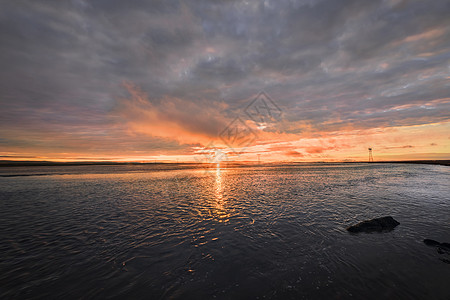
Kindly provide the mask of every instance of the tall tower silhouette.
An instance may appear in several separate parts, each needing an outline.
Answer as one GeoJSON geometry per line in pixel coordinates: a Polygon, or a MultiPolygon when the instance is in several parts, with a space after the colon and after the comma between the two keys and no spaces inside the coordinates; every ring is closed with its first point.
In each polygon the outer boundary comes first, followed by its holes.
{"type": "Polygon", "coordinates": [[[372,148],[368,148],[369,152],[369,162],[373,162],[372,148]]]}

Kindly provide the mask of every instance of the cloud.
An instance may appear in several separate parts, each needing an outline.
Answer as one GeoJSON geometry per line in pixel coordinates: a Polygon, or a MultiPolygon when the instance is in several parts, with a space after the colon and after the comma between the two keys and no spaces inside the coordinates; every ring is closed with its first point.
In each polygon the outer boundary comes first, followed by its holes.
{"type": "Polygon", "coordinates": [[[197,144],[206,145],[213,140],[218,138],[220,132],[225,129],[229,120],[223,115],[227,107],[226,103],[213,101],[193,102],[187,101],[179,98],[167,97],[151,101],[146,93],[136,86],[130,83],[124,83],[124,86],[130,95],[129,97],[120,99],[117,106],[113,112],[113,115],[119,117],[119,122],[124,122],[130,130],[150,136],[165,138],[177,141],[182,144],[197,144]]]}
{"type": "Polygon", "coordinates": [[[294,150],[289,150],[291,151],[287,151],[286,150],[285,155],[292,157],[302,157],[306,156],[302,153],[294,150]]]}
{"type": "Polygon", "coordinates": [[[307,153],[312,154],[317,154],[325,152],[323,151],[334,149],[334,147],[324,147],[320,146],[318,147],[308,147],[306,150],[307,153]]]}
{"type": "Polygon", "coordinates": [[[394,146],[384,147],[384,149],[406,149],[415,148],[415,146],[411,145],[405,145],[401,146],[394,146]]]}
{"type": "MultiPolygon", "coordinates": [[[[258,132],[257,145],[297,141],[303,138],[334,135],[355,130],[370,130],[380,128],[397,128],[444,123],[450,120],[449,50],[450,40],[450,2],[443,0],[431,1],[284,0],[250,1],[135,1],[125,4],[121,1],[88,1],[79,0],[54,3],[6,1],[0,2],[0,119],[2,144],[20,151],[49,148],[59,152],[79,151],[79,146],[103,153],[120,147],[124,151],[181,151],[186,154],[192,147],[219,140],[217,135],[237,116],[249,121],[241,111],[262,90],[266,91],[284,112],[283,120],[258,132]]],[[[321,148],[311,148],[304,153],[318,154],[321,148]]]]}

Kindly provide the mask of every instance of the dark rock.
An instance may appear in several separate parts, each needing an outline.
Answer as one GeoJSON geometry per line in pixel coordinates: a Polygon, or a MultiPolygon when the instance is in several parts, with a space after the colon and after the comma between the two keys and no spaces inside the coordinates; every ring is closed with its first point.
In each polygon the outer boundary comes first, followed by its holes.
{"type": "Polygon", "coordinates": [[[441,243],[434,240],[428,239],[424,239],[423,242],[428,246],[435,247],[437,251],[438,254],[446,256],[439,259],[445,263],[450,264],[450,259],[446,258],[447,257],[449,257],[450,258],[450,243],[441,243]]]}
{"type": "Polygon", "coordinates": [[[424,239],[423,243],[424,242],[427,246],[432,246],[437,247],[435,246],[440,246],[440,243],[434,240],[428,239],[424,239]]]}
{"type": "Polygon", "coordinates": [[[364,232],[368,233],[373,232],[378,232],[389,231],[393,230],[396,226],[400,224],[400,223],[390,216],[386,216],[386,217],[377,218],[370,220],[364,221],[352,226],[351,226],[346,229],[350,232],[355,233],[364,232]]]}
{"type": "Polygon", "coordinates": [[[429,239],[424,239],[423,243],[424,242],[427,246],[437,247],[438,253],[441,253],[439,254],[450,252],[450,243],[441,243],[437,241],[429,239]]]}
{"type": "Polygon", "coordinates": [[[442,248],[445,250],[450,251],[450,243],[441,243],[440,246],[442,248]]]}
{"type": "Polygon", "coordinates": [[[439,259],[445,263],[450,264],[450,260],[445,258],[441,258],[439,259]]]}

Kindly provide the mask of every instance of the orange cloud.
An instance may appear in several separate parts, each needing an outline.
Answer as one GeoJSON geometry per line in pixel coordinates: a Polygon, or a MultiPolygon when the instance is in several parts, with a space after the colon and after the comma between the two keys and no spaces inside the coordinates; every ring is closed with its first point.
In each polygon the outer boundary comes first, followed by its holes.
{"type": "Polygon", "coordinates": [[[444,28],[435,28],[419,34],[409,36],[403,39],[400,43],[405,42],[413,42],[431,39],[441,36],[446,33],[446,29],[444,28]]]}
{"type": "Polygon", "coordinates": [[[306,156],[304,154],[294,150],[289,150],[291,151],[287,151],[286,150],[285,155],[292,157],[302,157],[306,156]]]}
{"type": "Polygon", "coordinates": [[[144,134],[150,136],[166,138],[177,141],[181,144],[197,144],[206,145],[212,141],[217,139],[218,133],[226,127],[228,119],[224,117],[223,112],[227,106],[225,103],[208,100],[203,102],[199,101],[193,102],[173,97],[165,97],[151,102],[148,95],[138,87],[128,82],[124,83],[124,85],[131,97],[120,99],[113,114],[127,125],[130,134],[137,133],[144,134]]]}

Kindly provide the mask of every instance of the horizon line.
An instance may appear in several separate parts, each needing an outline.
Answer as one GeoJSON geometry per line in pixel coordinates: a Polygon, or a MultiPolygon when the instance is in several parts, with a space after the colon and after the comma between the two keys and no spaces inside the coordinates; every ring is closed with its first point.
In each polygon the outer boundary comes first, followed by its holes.
{"type": "Polygon", "coordinates": [[[232,161],[210,162],[199,162],[187,161],[183,162],[167,161],[110,161],[106,160],[90,161],[89,160],[83,161],[60,161],[42,160],[38,161],[30,160],[0,160],[0,166],[6,167],[7,166],[47,166],[70,165],[142,165],[165,164],[201,164],[205,165],[228,164],[252,164],[257,165],[280,164],[306,164],[327,163],[332,164],[355,163],[365,163],[369,164],[384,163],[404,163],[429,164],[450,165],[450,159],[421,159],[419,160],[394,160],[366,161],[357,160],[329,161],[277,161],[269,162],[247,161],[232,161]]]}

